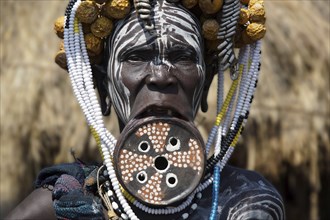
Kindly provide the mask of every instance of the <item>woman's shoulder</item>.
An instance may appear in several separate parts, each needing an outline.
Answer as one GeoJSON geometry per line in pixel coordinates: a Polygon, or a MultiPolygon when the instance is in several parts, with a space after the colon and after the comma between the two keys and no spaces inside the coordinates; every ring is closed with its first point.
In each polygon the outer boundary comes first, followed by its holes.
{"type": "Polygon", "coordinates": [[[250,189],[254,188],[259,190],[263,190],[270,191],[276,194],[280,197],[280,195],[271,183],[262,176],[262,175],[255,171],[249,170],[244,169],[231,166],[225,166],[221,174],[222,179],[221,183],[221,187],[224,188],[229,188],[232,190],[237,191],[235,190],[241,191],[246,189],[250,189]]]}
{"type": "MultiPolygon", "coordinates": [[[[242,169],[230,166],[226,166],[221,173],[220,189],[218,197],[218,206],[217,210],[218,214],[218,219],[223,220],[250,219],[268,219],[281,220],[285,219],[284,207],[281,196],[277,191],[263,176],[256,172],[242,169]]],[[[192,214],[190,219],[195,220],[208,219],[209,213],[211,212],[212,202],[212,184],[202,192],[202,197],[198,204],[196,211],[192,214]]]]}
{"type": "Polygon", "coordinates": [[[270,183],[260,174],[254,171],[246,170],[230,166],[224,168],[222,175],[222,180],[220,188],[219,203],[219,209],[220,219],[239,219],[237,218],[246,219],[285,219],[285,212],[282,198],[274,186],[270,183]],[[221,216],[226,216],[222,218],[221,216]]]}

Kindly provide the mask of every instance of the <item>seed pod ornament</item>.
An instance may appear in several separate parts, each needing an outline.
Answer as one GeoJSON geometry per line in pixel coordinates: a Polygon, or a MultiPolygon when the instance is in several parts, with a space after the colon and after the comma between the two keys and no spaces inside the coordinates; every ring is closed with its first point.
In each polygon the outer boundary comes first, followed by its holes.
{"type": "Polygon", "coordinates": [[[96,37],[103,38],[107,37],[111,32],[113,28],[113,24],[111,20],[103,16],[100,16],[91,26],[91,31],[96,37]]]}
{"type": "Polygon", "coordinates": [[[246,8],[241,8],[240,13],[240,15],[238,23],[241,25],[245,25],[249,20],[249,10],[245,9],[246,8]]]}
{"type": "Polygon", "coordinates": [[[254,5],[250,6],[249,5],[249,10],[248,10],[250,15],[249,18],[250,22],[255,22],[264,24],[266,19],[265,16],[265,10],[262,2],[256,2],[254,5]]]}
{"type": "Polygon", "coordinates": [[[204,38],[208,40],[217,40],[217,35],[219,31],[220,27],[220,25],[218,23],[215,19],[207,19],[203,24],[202,29],[202,33],[204,38]]]}
{"type": "Polygon", "coordinates": [[[59,38],[63,39],[64,35],[64,18],[65,20],[64,16],[60,16],[62,17],[57,18],[54,24],[54,29],[56,34],[59,38]]]}
{"type": "Polygon", "coordinates": [[[102,13],[106,16],[110,18],[118,19],[122,19],[123,18],[129,13],[131,5],[129,0],[109,0],[102,8],[102,13]]]}
{"type": "Polygon", "coordinates": [[[99,13],[99,9],[96,3],[92,1],[83,1],[79,6],[76,13],[76,17],[78,18],[80,22],[89,24],[96,20],[96,17],[97,19],[99,13]]]}
{"type": "Polygon", "coordinates": [[[246,31],[247,35],[251,40],[256,41],[261,39],[265,36],[266,30],[265,26],[262,24],[256,23],[252,23],[247,26],[246,31]]]}
{"type": "Polygon", "coordinates": [[[198,4],[198,0],[182,0],[182,5],[187,8],[190,9],[197,5],[198,4]]]}
{"type": "Polygon", "coordinates": [[[248,8],[241,8],[240,13],[239,23],[240,25],[239,29],[241,29],[242,30],[238,31],[238,35],[241,35],[235,38],[236,43],[235,47],[242,47],[243,45],[250,44],[257,41],[264,37],[266,32],[266,28],[264,24],[266,19],[265,15],[264,2],[263,0],[251,0],[247,1],[244,1],[244,4],[248,5],[248,8]]]}
{"type": "Polygon", "coordinates": [[[85,39],[86,47],[87,51],[90,56],[95,56],[100,54],[103,50],[103,40],[102,40],[91,33],[90,33],[86,35],[85,34],[85,39]]]}
{"type": "Polygon", "coordinates": [[[264,5],[264,1],[262,0],[249,0],[248,2],[248,6],[249,8],[253,6],[254,4],[259,3],[263,5],[264,5]]]}
{"type": "Polygon", "coordinates": [[[55,57],[55,63],[59,65],[62,68],[66,70],[67,70],[67,60],[65,52],[62,48],[61,50],[58,51],[55,57]]]}

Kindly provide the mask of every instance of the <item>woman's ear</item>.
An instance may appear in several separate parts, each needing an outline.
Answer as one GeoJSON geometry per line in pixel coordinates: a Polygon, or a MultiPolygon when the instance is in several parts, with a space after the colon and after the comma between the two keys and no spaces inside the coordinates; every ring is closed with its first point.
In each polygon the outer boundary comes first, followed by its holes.
{"type": "Polygon", "coordinates": [[[201,101],[201,109],[203,112],[207,112],[208,108],[208,106],[207,99],[209,90],[215,74],[217,73],[217,64],[216,59],[208,59],[210,60],[206,60],[206,75],[204,84],[203,89],[201,101]]]}
{"type": "Polygon", "coordinates": [[[97,89],[99,94],[100,102],[102,113],[104,116],[108,116],[110,114],[111,110],[111,101],[109,92],[108,88],[108,84],[106,67],[103,65],[93,65],[92,68],[93,75],[94,81],[94,85],[95,85],[97,89]]]}

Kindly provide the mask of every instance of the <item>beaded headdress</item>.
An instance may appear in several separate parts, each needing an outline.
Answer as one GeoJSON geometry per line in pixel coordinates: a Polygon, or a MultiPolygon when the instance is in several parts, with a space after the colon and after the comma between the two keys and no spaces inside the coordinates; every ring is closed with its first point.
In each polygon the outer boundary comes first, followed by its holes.
{"type": "MultiPolygon", "coordinates": [[[[127,193],[121,186],[117,178],[113,162],[113,157],[115,150],[116,140],[106,128],[103,121],[101,110],[94,88],[93,80],[92,65],[102,62],[103,57],[104,39],[110,35],[116,21],[125,18],[133,6],[146,31],[152,32],[154,27],[151,20],[153,3],[148,0],[135,0],[132,4],[131,0],[70,0],[64,17],[59,18],[55,23],[55,31],[60,38],[65,38],[55,59],[56,63],[68,70],[74,93],[85,115],[91,131],[99,147],[109,175],[109,179],[106,196],[113,202],[115,197],[118,203],[112,202],[113,209],[124,219],[138,219],[131,207],[129,202],[145,212],[151,214],[171,214],[180,212],[190,205],[192,211],[196,209],[195,200],[201,197],[201,192],[208,186],[213,183],[213,197],[212,210],[210,214],[210,219],[216,219],[220,176],[221,171],[232,153],[249,115],[249,111],[257,83],[260,66],[260,40],[265,34],[265,14],[263,0],[180,0],[166,0],[171,3],[180,4],[200,19],[206,50],[212,54],[216,54],[216,59],[218,70],[217,118],[206,143],[206,154],[210,153],[210,148],[214,145],[214,153],[206,162],[203,180],[182,203],[169,207],[149,207],[127,193]],[[233,83],[224,99],[224,73],[228,68],[233,83]],[[236,54],[235,46],[238,50],[236,54]]],[[[188,218],[189,213],[183,213],[182,219],[188,218]]]]}

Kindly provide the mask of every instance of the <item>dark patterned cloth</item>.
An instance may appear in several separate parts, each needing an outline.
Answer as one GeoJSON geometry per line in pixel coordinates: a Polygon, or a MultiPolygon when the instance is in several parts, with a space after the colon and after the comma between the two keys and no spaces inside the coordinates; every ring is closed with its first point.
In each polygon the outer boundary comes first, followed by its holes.
{"type": "Polygon", "coordinates": [[[55,166],[43,169],[38,176],[36,183],[36,187],[42,187],[50,185],[54,186],[52,194],[53,200],[53,205],[58,219],[91,219],[100,220],[104,219],[101,199],[96,196],[96,187],[85,187],[86,185],[90,186],[96,184],[96,172],[98,168],[97,166],[86,166],[78,161],[74,163],[57,165],[55,166]]]}

